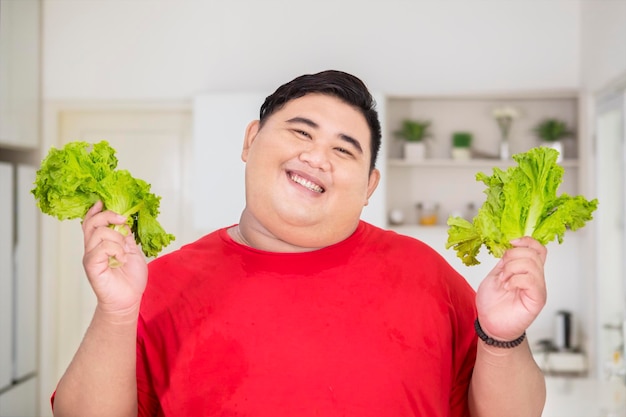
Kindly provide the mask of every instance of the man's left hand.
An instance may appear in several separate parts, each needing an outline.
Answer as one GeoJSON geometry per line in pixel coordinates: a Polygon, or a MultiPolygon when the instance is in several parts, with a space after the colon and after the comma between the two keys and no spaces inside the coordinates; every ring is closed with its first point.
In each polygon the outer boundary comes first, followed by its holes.
{"type": "Polygon", "coordinates": [[[507,341],[516,339],[530,326],[545,305],[547,296],[545,283],[544,268],[547,252],[547,248],[529,236],[510,241],[514,247],[506,251],[500,261],[481,283],[477,291],[476,302],[479,320],[482,328],[486,334],[497,340],[507,341]]]}

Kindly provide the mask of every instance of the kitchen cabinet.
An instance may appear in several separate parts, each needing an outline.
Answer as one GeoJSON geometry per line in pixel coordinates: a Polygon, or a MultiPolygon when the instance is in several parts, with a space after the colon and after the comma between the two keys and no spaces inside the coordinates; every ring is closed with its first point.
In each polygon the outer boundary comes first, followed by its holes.
{"type": "Polygon", "coordinates": [[[13,344],[12,321],[13,268],[13,240],[14,236],[13,221],[13,195],[12,191],[13,179],[13,168],[11,164],[0,162],[0,198],[0,252],[0,328],[2,332],[0,339],[0,392],[11,385],[12,377],[12,348],[13,344]]]}
{"type": "Polygon", "coordinates": [[[0,261],[0,328],[2,332],[0,339],[0,417],[31,416],[38,414],[32,410],[36,405],[37,351],[38,305],[37,298],[39,254],[38,247],[38,210],[30,191],[36,175],[36,168],[27,164],[12,162],[0,162],[0,261]]]}
{"type": "Polygon", "coordinates": [[[14,368],[14,380],[19,381],[35,373],[37,365],[37,345],[38,283],[38,264],[35,260],[39,260],[38,229],[38,210],[31,192],[36,176],[36,167],[21,164],[16,167],[16,182],[15,205],[17,215],[16,224],[16,240],[14,248],[15,269],[14,274],[14,335],[15,339],[14,368]]]}
{"type": "Polygon", "coordinates": [[[589,378],[576,378],[547,376],[546,381],[547,398],[542,417],[621,417],[626,415],[626,387],[623,381],[613,380],[608,381],[589,378]]]}
{"type": "Polygon", "coordinates": [[[0,416],[13,417],[32,417],[40,415],[37,411],[37,378],[31,378],[16,386],[9,391],[0,394],[0,416]]]}
{"type": "Polygon", "coordinates": [[[0,1],[0,146],[22,149],[35,149],[39,142],[40,96],[40,18],[41,0],[21,0],[19,1],[0,1]]]}
{"type": "MultiPolygon", "coordinates": [[[[435,225],[444,225],[450,215],[471,216],[484,200],[484,184],[475,180],[475,174],[480,171],[491,175],[493,166],[504,169],[515,164],[510,158],[503,160],[499,158],[500,132],[492,113],[495,108],[505,106],[514,107],[520,115],[513,121],[509,139],[510,154],[521,153],[541,144],[531,131],[538,122],[548,117],[564,120],[568,125],[578,131],[579,98],[576,92],[550,92],[552,93],[431,97],[409,97],[387,96],[384,103],[385,115],[384,145],[387,153],[385,172],[386,205],[388,215],[393,209],[405,225],[419,225],[418,206],[437,207],[438,216],[435,225]],[[426,140],[427,154],[425,159],[420,161],[408,161],[403,158],[402,142],[394,137],[404,119],[427,120],[431,122],[432,137],[426,140]],[[452,136],[454,132],[468,132],[472,134],[472,158],[467,160],[452,160],[452,136]]],[[[558,192],[578,194],[578,141],[574,139],[564,140],[563,161],[561,165],[565,168],[564,180],[558,192]]],[[[397,226],[388,221],[390,228],[397,226]]]]}
{"type": "MultiPolygon", "coordinates": [[[[541,120],[548,117],[562,119],[577,131],[581,132],[582,101],[577,92],[546,92],[548,93],[439,97],[408,97],[386,96],[382,106],[385,112],[383,134],[387,157],[381,160],[385,190],[386,226],[402,234],[417,238],[433,248],[476,289],[498,261],[483,247],[478,257],[480,264],[470,267],[463,264],[453,249],[446,249],[448,234],[447,218],[451,215],[460,215],[470,219],[485,200],[484,184],[475,180],[476,173],[481,172],[491,176],[493,167],[505,169],[516,164],[512,159],[500,159],[498,154],[500,138],[499,128],[492,115],[493,108],[510,105],[518,110],[519,116],[513,123],[509,140],[511,154],[524,152],[540,144],[531,130],[541,120]],[[408,161],[403,158],[402,142],[394,137],[394,133],[406,118],[432,121],[432,137],[428,139],[426,158],[420,161],[408,161]],[[452,133],[456,131],[472,132],[473,136],[471,159],[453,160],[451,151],[452,133]],[[421,202],[422,208],[438,206],[437,219],[432,225],[420,225],[418,206],[421,202]],[[400,210],[401,225],[391,221],[390,212],[400,210]]],[[[533,343],[553,336],[554,313],[560,310],[572,311],[578,317],[585,317],[591,307],[586,305],[587,295],[585,284],[589,279],[585,266],[591,227],[568,233],[563,244],[549,243],[549,254],[545,267],[549,297],[543,311],[528,329],[529,340],[533,343]]],[[[582,136],[566,140],[562,165],[565,177],[557,192],[574,195],[585,194],[585,185],[588,154],[582,151],[588,143],[588,138],[582,136]]],[[[592,341],[581,346],[584,352],[589,352],[592,341]]]]}

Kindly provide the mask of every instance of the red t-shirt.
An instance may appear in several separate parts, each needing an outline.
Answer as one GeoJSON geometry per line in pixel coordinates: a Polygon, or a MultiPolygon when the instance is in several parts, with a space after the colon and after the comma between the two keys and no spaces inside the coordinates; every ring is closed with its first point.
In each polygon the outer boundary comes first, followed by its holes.
{"type": "Polygon", "coordinates": [[[139,416],[286,416],[459,417],[467,415],[467,391],[475,358],[476,340],[472,324],[475,317],[475,291],[436,252],[419,241],[361,222],[353,236],[335,245],[307,253],[269,253],[234,243],[224,228],[150,263],[149,284],[143,298],[138,330],[137,371],[139,416]]]}

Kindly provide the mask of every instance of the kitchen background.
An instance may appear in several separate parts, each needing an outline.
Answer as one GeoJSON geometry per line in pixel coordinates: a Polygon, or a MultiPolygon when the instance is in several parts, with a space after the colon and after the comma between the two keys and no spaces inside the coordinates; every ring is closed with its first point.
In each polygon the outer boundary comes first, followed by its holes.
{"type": "Polygon", "coordinates": [[[38,214],[28,193],[36,167],[49,148],[74,140],[108,140],[118,151],[121,166],[152,183],[154,191],[162,196],[162,224],[178,238],[169,251],[217,227],[236,222],[243,200],[240,145],[247,122],[255,117],[263,98],[278,85],[298,75],[330,68],[346,70],[360,76],[376,94],[384,129],[385,146],[379,160],[384,179],[363,216],[371,222],[417,236],[437,248],[476,286],[493,263],[486,255],[478,267],[465,268],[442,246],[446,238],[445,217],[481,199],[480,189],[471,181],[475,172],[510,164],[497,158],[500,135],[490,110],[499,106],[513,106],[521,112],[511,131],[511,152],[522,151],[539,143],[529,130],[540,117],[557,116],[570,122],[578,134],[565,145],[563,190],[602,201],[595,220],[584,229],[566,235],[563,246],[552,242],[547,266],[549,298],[547,306],[528,332],[550,382],[546,416],[583,417],[626,415],[626,392],[608,380],[624,378],[622,325],[625,311],[624,247],[624,91],[626,87],[626,0],[452,0],[320,1],[189,0],[0,0],[0,332],[0,416],[50,416],[49,396],[73,354],[90,319],[94,300],[81,268],[81,232],[77,222],[62,222],[38,214]],[[426,160],[415,163],[404,160],[400,143],[393,135],[404,118],[432,119],[433,137],[428,143],[426,160]],[[563,309],[571,314],[575,328],[572,348],[546,355],[539,340],[555,341],[563,309]],[[451,160],[450,133],[456,129],[474,131],[473,158],[465,161],[451,160]],[[439,203],[438,221],[432,226],[419,226],[416,204],[439,203]],[[390,210],[401,210],[403,225],[389,224],[390,210]]]}

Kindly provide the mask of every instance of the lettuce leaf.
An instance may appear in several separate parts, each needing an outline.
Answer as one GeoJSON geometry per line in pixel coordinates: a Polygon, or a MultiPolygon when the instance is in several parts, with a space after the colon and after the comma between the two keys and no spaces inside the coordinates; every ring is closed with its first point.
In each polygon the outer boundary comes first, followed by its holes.
{"type": "Polygon", "coordinates": [[[483,244],[494,257],[500,258],[508,248],[512,247],[510,241],[518,237],[531,236],[544,245],[556,239],[561,244],[566,230],[576,230],[582,228],[587,221],[591,220],[598,203],[597,199],[589,201],[581,196],[572,197],[564,193],[557,197],[557,190],[561,183],[564,170],[557,162],[558,151],[548,147],[539,147],[512,156],[518,165],[510,167],[505,171],[495,167],[491,176],[481,173],[476,174],[476,180],[485,183],[486,200],[478,211],[472,222],[460,217],[450,217],[447,223],[449,227],[446,248],[453,248],[466,266],[479,264],[477,256],[483,244]]]}
{"type": "MultiPolygon", "coordinates": [[[[86,213],[98,200],[102,200],[105,208],[126,216],[128,224],[144,254],[149,257],[154,257],[176,237],[166,232],[157,220],[161,198],[150,192],[150,184],[140,179],[136,179],[126,170],[116,170],[118,161],[114,150],[105,140],[95,144],[79,141],[67,143],[62,149],[51,148],[48,154],[43,160],[36,176],[34,187],[31,191],[35,198],[38,206],[42,212],[62,220],[79,218],[83,219],[86,213]]],[[[126,229],[115,228],[121,232],[126,229]]]]}

